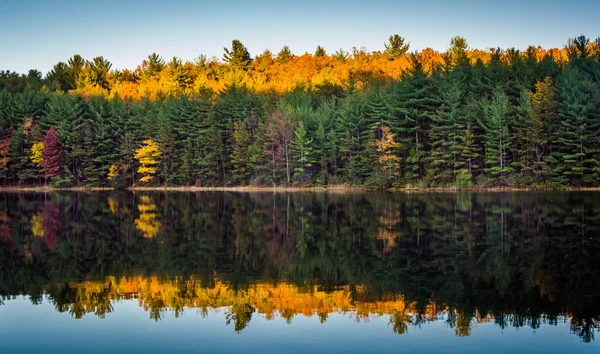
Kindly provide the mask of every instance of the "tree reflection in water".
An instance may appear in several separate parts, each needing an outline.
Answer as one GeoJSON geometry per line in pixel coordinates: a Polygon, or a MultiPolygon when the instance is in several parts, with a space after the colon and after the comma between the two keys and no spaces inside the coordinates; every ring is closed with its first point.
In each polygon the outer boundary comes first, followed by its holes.
{"type": "Polygon", "coordinates": [[[280,317],[291,323],[297,315],[316,316],[325,323],[331,313],[345,313],[358,322],[387,315],[390,329],[399,335],[430,321],[443,321],[459,336],[468,336],[478,323],[494,322],[499,328],[565,324],[584,341],[592,341],[599,327],[600,273],[600,200],[597,193],[463,193],[455,194],[345,193],[99,193],[0,194],[0,293],[3,301],[17,294],[28,295],[34,304],[46,296],[60,312],[69,312],[75,319],[91,313],[102,318],[114,310],[112,304],[119,300],[137,300],[155,321],[172,312],[176,318],[188,309],[195,309],[202,315],[226,307],[225,320],[237,333],[250,324],[254,314],[270,319],[280,317]]]}

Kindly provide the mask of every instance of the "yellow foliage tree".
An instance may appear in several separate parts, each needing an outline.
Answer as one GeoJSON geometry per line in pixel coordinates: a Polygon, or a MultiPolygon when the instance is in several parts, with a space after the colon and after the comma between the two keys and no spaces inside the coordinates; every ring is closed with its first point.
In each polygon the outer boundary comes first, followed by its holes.
{"type": "Polygon", "coordinates": [[[159,149],[159,144],[151,139],[147,139],[136,151],[134,157],[141,165],[138,169],[138,173],[142,174],[142,177],[140,178],[140,182],[147,182],[151,181],[156,173],[156,169],[155,167],[158,163],[158,159],[162,154],[159,149]]]}
{"type": "Polygon", "coordinates": [[[42,167],[44,159],[43,158],[43,154],[44,146],[43,142],[38,142],[33,145],[31,149],[31,153],[30,157],[31,161],[37,165],[38,167],[42,167]]]}
{"type": "Polygon", "coordinates": [[[387,126],[383,126],[381,129],[382,135],[381,139],[375,140],[375,146],[378,153],[378,162],[383,175],[390,177],[398,172],[400,165],[400,157],[396,155],[395,150],[399,147],[399,143],[395,142],[393,134],[387,126]]]}
{"type": "Polygon", "coordinates": [[[118,176],[118,167],[114,164],[112,164],[109,169],[108,175],[107,177],[109,181],[110,181],[114,180],[112,179],[118,176]]]}

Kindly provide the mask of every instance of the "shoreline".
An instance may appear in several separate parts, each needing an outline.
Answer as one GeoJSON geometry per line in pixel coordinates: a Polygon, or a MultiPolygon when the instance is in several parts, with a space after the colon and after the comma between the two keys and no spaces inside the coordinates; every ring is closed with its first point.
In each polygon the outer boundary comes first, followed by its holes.
{"type": "MultiPolygon", "coordinates": [[[[329,192],[333,193],[376,192],[419,193],[447,193],[470,192],[542,192],[565,191],[577,192],[592,191],[600,191],[600,187],[576,187],[554,188],[534,188],[528,187],[524,188],[506,187],[476,188],[401,188],[377,189],[362,187],[343,186],[303,187],[266,187],[244,186],[222,187],[206,187],[184,186],[179,187],[159,186],[138,186],[119,189],[122,191],[130,191],[134,192],[139,191],[188,192],[205,192],[210,191],[233,192],[329,192]]],[[[112,187],[89,187],[81,186],[75,187],[59,188],[48,186],[0,186],[0,192],[36,192],[40,193],[61,192],[87,192],[110,191],[119,191],[112,187]]]]}

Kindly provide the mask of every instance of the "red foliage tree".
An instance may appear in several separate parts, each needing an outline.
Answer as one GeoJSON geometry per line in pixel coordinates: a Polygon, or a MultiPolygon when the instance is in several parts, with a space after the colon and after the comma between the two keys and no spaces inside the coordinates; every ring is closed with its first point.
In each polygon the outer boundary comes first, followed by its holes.
{"type": "Polygon", "coordinates": [[[49,178],[59,176],[60,172],[60,164],[59,164],[62,154],[63,149],[61,145],[57,142],[57,135],[55,129],[51,128],[46,134],[44,138],[43,163],[43,170],[45,178],[49,178]]]}
{"type": "Polygon", "coordinates": [[[5,170],[7,169],[8,159],[8,154],[11,142],[11,139],[13,135],[14,131],[14,127],[10,125],[10,127],[5,133],[3,138],[0,142],[0,170],[4,171],[5,170]]]}

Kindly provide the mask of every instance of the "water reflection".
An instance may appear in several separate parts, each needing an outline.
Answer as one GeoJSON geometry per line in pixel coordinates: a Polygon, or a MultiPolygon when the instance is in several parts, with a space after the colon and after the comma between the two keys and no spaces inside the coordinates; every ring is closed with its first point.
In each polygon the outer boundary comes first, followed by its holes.
{"type": "Polygon", "coordinates": [[[500,328],[568,324],[571,332],[587,342],[594,340],[600,315],[600,212],[599,193],[418,194],[368,193],[364,194],[182,193],[71,193],[63,194],[0,194],[0,294],[4,301],[18,294],[28,295],[34,305],[46,297],[56,309],[79,319],[89,313],[102,318],[114,310],[114,301],[133,299],[157,322],[171,311],[175,317],[190,309],[202,315],[225,308],[224,321],[237,332],[252,324],[253,315],[293,323],[296,316],[316,316],[325,323],[331,313],[342,313],[359,322],[382,316],[389,317],[389,330],[401,334],[431,321],[442,321],[458,336],[469,336],[477,323],[492,322],[500,328]]]}

